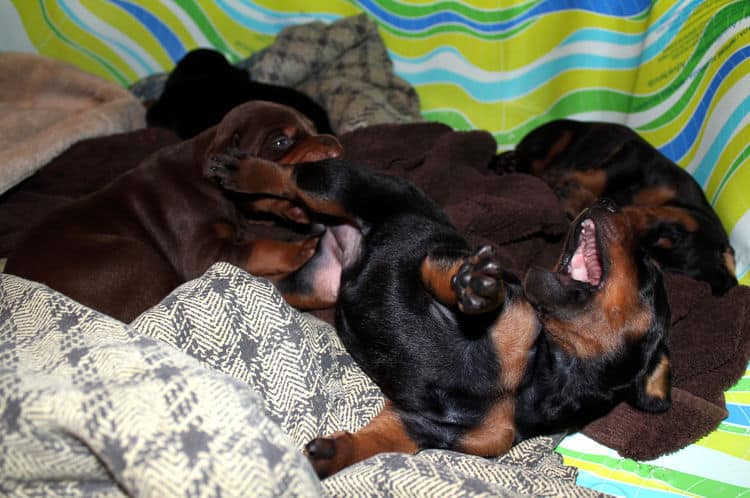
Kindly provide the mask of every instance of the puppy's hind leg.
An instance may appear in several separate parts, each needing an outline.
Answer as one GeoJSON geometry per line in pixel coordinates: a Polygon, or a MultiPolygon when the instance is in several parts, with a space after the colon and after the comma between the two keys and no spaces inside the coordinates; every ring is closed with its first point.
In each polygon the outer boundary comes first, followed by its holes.
{"type": "Polygon", "coordinates": [[[386,402],[384,409],[364,427],[355,433],[345,432],[338,432],[326,437],[319,437],[309,442],[304,449],[306,454],[320,478],[329,476],[346,467],[377,454],[387,452],[416,453],[419,449],[417,443],[408,435],[405,427],[399,416],[392,406],[390,402],[386,402]]]}

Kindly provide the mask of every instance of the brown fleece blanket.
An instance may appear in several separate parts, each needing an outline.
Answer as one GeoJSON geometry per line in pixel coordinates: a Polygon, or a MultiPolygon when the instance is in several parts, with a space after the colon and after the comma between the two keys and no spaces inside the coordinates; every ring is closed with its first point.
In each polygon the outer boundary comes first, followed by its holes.
{"type": "MultiPolygon", "coordinates": [[[[534,264],[554,266],[567,228],[566,217],[552,191],[536,177],[521,174],[497,175],[487,167],[494,157],[496,144],[486,132],[455,132],[443,125],[432,123],[394,125],[377,125],[353,131],[342,136],[347,158],[376,169],[410,179],[440,203],[472,244],[491,242],[499,246],[503,262],[511,269],[522,271],[534,264]]],[[[726,415],[723,392],[741,377],[750,358],[750,287],[737,287],[721,298],[712,296],[707,285],[684,277],[667,275],[666,280],[672,315],[673,408],[664,414],[648,415],[621,404],[610,414],[585,428],[584,433],[628,457],[650,459],[686,446],[713,430],[726,415]]],[[[16,218],[27,210],[36,214],[85,193],[81,185],[101,185],[105,178],[89,179],[94,163],[113,161],[112,176],[132,166],[149,151],[176,140],[173,135],[157,130],[144,130],[127,134],[84,141],[63,154],[35,177],[0,199],[0,243],[7,252],[20,228],[16,218]]],[[[259,224],[258,233],[266,228],[259,224]]]]}
{"type": "Polygon", "coordinates": [[[3,152],[3,159],[0,165],[0,194],[31,175],[72,144],[86,138],[133,130],[145,126],[145,110],[137,98],[121,86],[57,60],[34,54],[9,52],[2,52],[0,56],[0,148],[3,152]]]}

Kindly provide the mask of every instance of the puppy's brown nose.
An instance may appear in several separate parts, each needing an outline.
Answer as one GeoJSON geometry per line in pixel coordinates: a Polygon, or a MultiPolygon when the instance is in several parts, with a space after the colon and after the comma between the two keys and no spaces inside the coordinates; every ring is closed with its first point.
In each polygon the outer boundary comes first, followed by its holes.
{"type": "Polygon", "coordinates": [[[304,162],[313,162],[331,158],[337,158],[343,154],[343,148],[337,139],[331,135],[318,135],[308,137],[301,142],[288,154],[284,158],[282,162],[293,164],[304,162]]]}
{"type": "Polygon", "coordinates": [[[332,135],[323,134],[316,137],[321,147],[320,151],[323,155],[315,160],[320,160],[328,158],[337,158],[343,154],[343,148],[337,138],[332,135]]]}

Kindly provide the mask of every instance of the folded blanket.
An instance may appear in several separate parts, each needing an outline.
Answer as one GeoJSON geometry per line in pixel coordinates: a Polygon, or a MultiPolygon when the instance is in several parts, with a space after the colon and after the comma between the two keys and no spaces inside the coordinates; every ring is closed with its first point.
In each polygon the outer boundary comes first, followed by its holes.
{"type": "Polygon", "coordinates": [[[34,54],[25,53],[3,52],[0,56],[0,148],[3,152],[3,161],[0,167],[0,194],[32,174],[69,146],[82,139],[137,129],[144,126],[144,107],[132,94],[118,85],[59,61],[34,54]]]}
{"type": "MultiPolygon", "coordinates": [[[[364,13],[327,24],[319,21],[287,27],[277,34],[272,44],[234,65],[247,71],[251,81],[294,88],[310,97],[325,109],[333,129],[338,135],[363,126],[385,123],[408,123],[422,120],[418,95],[409,83],[396,75],[385,45],[378,31],[378,25],[364,13]]],[[[156,101],[163,92],[169,73],[160,73],[146,77],[130,86],[130,90],[144,101],[156,101]]]]}
{"type": "Polygon", "coordinates": [[[229,264],[217,264],[201,277],[182,286],[161,303],[128,326],[90,310],[44,286],[7,275],[0,275],[0,468],[0,494],[7,496],[322,496],[580,496],[597,496],[596,492],[575,486],[576,469],[562,465],[551,438],[531,439],[496,460],[434,450],[414,455],[384,454],[354,466],[320,483],[300,449],[312,437],[341,429],[358,429],[380,410],[383,402],[380,392],[348,356],[332,327],[291,309],[268,281],[255,278],[229,264]]]}

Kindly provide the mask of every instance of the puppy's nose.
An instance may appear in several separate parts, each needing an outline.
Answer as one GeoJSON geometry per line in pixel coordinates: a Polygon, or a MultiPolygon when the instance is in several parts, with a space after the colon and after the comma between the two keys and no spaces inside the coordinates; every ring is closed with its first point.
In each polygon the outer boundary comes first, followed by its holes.
{"type": "Polygon", "coordinates": [[[323,150],[324,158],[337,158],[343,154],[343,148],[339,141],[335,137],[331,135],[323,134],[325,135],[318,135],[318,140],[323,150]]]}
{"type": "Polygon", "coordinates": [[[603,198],[598,201],[598,206],[611,212],[616,212],[619,208],[619,206],[612,200],[608,198],[603,198]]]}

